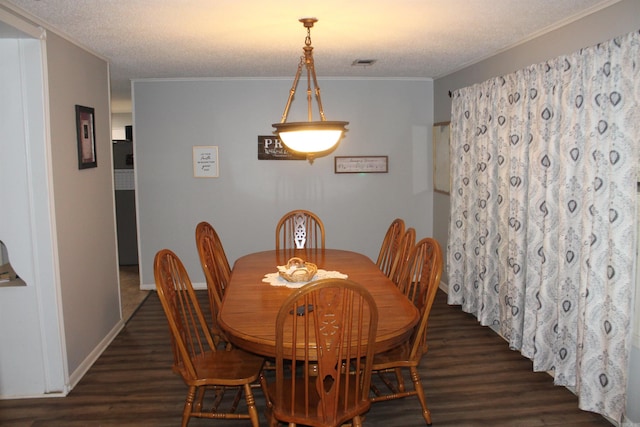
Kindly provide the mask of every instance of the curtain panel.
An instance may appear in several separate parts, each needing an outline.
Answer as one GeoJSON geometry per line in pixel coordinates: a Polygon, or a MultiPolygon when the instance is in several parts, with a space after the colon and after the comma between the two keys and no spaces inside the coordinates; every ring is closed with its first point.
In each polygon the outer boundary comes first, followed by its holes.
{"type": "Polygon", "coordinates": [[[553,371],[555,384],[576,388],[580,407],[621,421],[625,405],[628,363],[631,341],[635,281],[636,225],[636,189],[640,135],[640,32],[636,32],[453,92],[451,128],[451,212],[448,249],[449,303],[460,305],[464,311],[475,314],[481,324],[493,327],[508,341],[510,347],[532,360],[535,371],[553,371]]]}

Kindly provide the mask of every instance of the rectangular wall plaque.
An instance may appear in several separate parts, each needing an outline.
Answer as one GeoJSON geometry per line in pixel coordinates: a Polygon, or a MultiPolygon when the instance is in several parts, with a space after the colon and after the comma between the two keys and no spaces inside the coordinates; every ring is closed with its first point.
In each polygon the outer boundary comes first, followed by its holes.
{"type": "Polygon", "coordinates": [[[199,178],[211,178],[218,177],[218,146],[193,146],[193,169],[194,177],[199,178]]]}
{"type": "Polygon", "coordinates": [[[258,136],[258,160],[306,160],[305,156],[297,155],[287,150],[280,140],[274,136],[258,136]]]}
{"type": "Polygon", "coordinates": [[[335,173],[388,173],[388,156],[335,156],[335,173]]]}

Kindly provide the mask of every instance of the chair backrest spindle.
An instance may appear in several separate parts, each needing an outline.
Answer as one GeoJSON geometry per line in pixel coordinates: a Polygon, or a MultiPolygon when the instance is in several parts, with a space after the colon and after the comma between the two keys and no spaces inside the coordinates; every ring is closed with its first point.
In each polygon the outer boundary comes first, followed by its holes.
{"type": "Polygon", "coordinates": [[[400,243],[395,255],[392,269],[389,278],[397,285],[399,284],[405,269],[406,269],[411,251],[415,245],[416,233],[415,228],[407,228],[401,238],[400,243]]]}
{"type": "Polygon", "coordinates": [[[367,411],[370,405],[368,394],[378,316],[375,301],[365,287],[346,279],[325,279],[309,283],[290,295],[279,310],[276,322],[276,376],[273,412],[275,418],[281,421],[316,426],[339,425],[367,411]]]}
{"type": "Polygon", "coordinates": [[[190,280],[180,259],[171,250],[165,249],[157,252],[154,263],[154,268],[157,290],[168,321],[172,339],[172,347],[174,355],[174,370],[182,372],[190,378],[194,380],[197,376],[191,360],[206,352],[215,350],[215,346],[206,321],[202,313],[190,280]]]}
{"type": "Polygon", "coordinates": [[[225,289],[229,282],[231,273],[229,263],[220,239],[214,228],[207,222],[202,221],[196,226],[196,244],[200,261],[206,279],[211,318],[211,328],[216,344],[221,341],[229,342],[220,329],[217,324],[217,316],[221,308],[223,298],[225,289]]]}
{"type": "Polygon", "coordinates": [[[414,246],[409,259],[408,266],[405,270],[404,275],[399,286],[401,291],[415,304],[420,313],[420,320],[414,331],[410,342],[412,342],[411,357],[416,358],[421,356],[426,344],[426,334],[428,317],[439,285],[443,264],[441,249],[439,244],[434,238],[423,238],[414,246]]]}
{"type": "Polygon", "coordinates": [[[317,215],[307,210],[295,210],[287,213],[280,219],[276,227],[276,250],[325,249],[325,231],[323,223],[317,215]]]}
{"type": "Polygon", "coordinates": [[[376,263],[376,264],[387,277],[391,277],[395,256],[400,244],[401,239],[405,231],[405,225],[404,220],[397,218],[392,221],[385,234],[376,263]]]}

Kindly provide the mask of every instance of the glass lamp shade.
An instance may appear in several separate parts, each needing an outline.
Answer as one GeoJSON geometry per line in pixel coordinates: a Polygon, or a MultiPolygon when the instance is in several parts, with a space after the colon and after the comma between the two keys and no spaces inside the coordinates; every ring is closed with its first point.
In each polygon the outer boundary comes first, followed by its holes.
{"type": "Polygon", "coordinates": [[[337,145],[346,129],[345,127],[349,123],[342,121],[311,121],[307,122],[292,122],[278,123],[271,125],[276,129],[274,132],[279,138],[282,143],[291,151],[312,157],[316,154],[323,153],[333,150],[337,145]]]}

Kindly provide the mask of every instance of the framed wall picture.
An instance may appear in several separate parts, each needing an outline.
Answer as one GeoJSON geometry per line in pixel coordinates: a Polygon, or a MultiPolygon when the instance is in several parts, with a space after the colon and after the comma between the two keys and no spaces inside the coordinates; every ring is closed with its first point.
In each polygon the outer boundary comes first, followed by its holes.
{"type": "Polygon", "coordinates": [[[388,173],[388,156],[335,156],[335,174],[344,173],[388,173]]]}
{"type": "Polygon", "coordinates": [[[449,157],[450,135],[450,122],[443,122],[434,124],[433,129],[433,173],[434,191],[446,194],[450,194],[450,162],[449,157]]]}
{"type": "Polygon", "coordinates": [[[94,108],[77,105],[75,106],[76,116],[77,144],[78,156],[78,168],[83,169],[97,167],[96,145],[95,138],[95,125],[94,108]]]}
{"type": "Polygon", "coordinates": [[[195,178],[216,178],[219,176],[218,159],[218,146],[193,146],[193,173],[195,178]]]}

